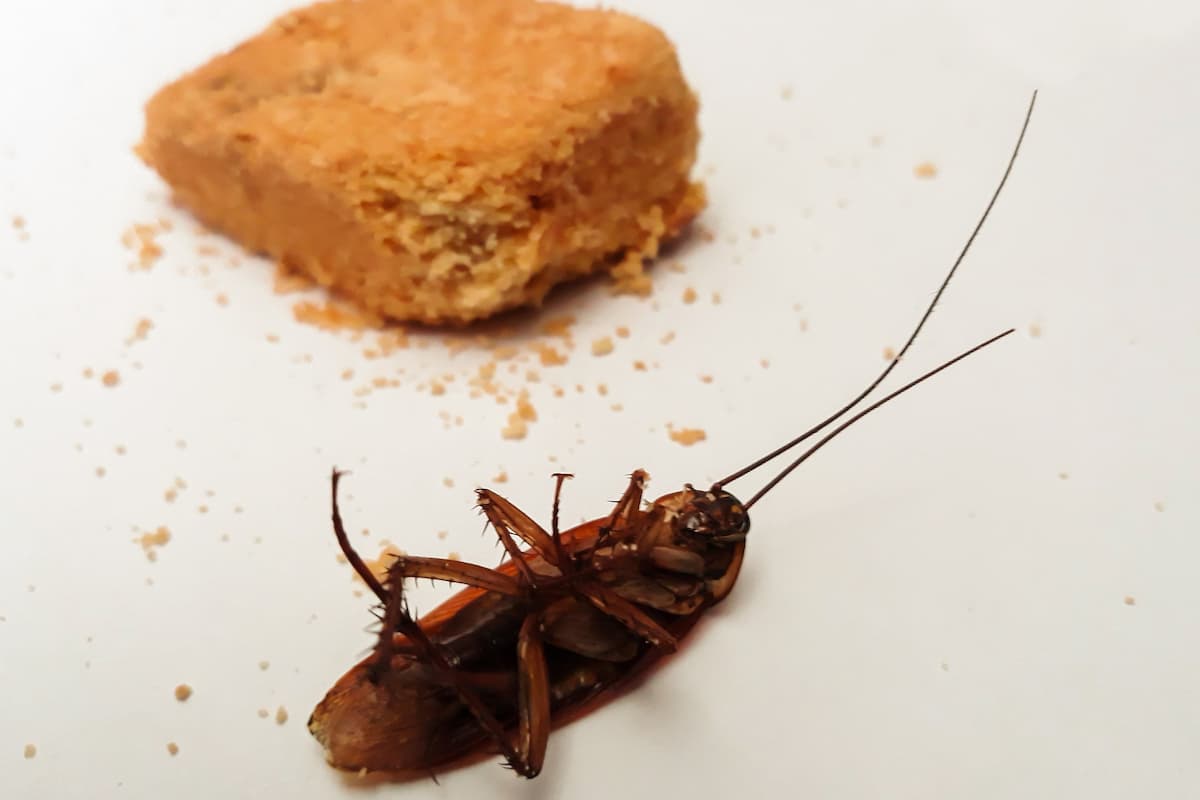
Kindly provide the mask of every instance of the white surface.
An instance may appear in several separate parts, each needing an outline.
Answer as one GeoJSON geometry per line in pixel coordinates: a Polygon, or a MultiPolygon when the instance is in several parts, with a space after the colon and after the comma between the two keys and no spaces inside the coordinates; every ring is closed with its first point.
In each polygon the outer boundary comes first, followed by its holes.
{"type": "MultiPolygon", "coordinates": [[[[2,797],[731,797],[769,794],[812,798],[1193,797],[1200,794],[1200,586],[1198,278],[1200,9],[1195,3],[729,3],[621,2],[666,27],[701,95],[714,244],[693,243],[679,253],[687,274],[656,270],[658,310],[594,284],[557,301],[548,313],[575,313],[577,352],[530,391],[540,417],[521,443],[499,438],[508,407],[466,397],[462,377],[440,398],[415,385],[484,360],[474,351],[450,357],[438,337],[379,362],[363,359],[360,344],[295,323],[265,264],[198,257],[193,228],[132,154],[143,102],[157,86],[258,29],[287,3],[5,2],[0,31],[0,506],[5,528],[0,580],[0,789],[2,797]],[[492,561],[497,553],[479,531],[471,490],[505,467],[504,494],[544,519],[554,469],[574,470],[563,511],[570,520],[601,514],[635,466],[649,469],[657,492],[718,477],[839,405],[881,368],[883,348],[899,345],[993,189],[1032,87],[1043,92],[1021,162],[984,235],[903,370],[907,376],[1011,324],[1021,332],[856,427],[756,508],[747,565],[736,591],[684,653],[636,693],[552,737],[546,773],[529,785],[489,762],[429,782],[359,789],[328,768],[303,725],[313,704],[369,644],[369,616],[327,529],[327,470],[352,467],[345,513],[369,557],[384,536],[410,552],[492,561]],[[129,273],[121,231],[163,215],[178,223],[155,270],[129,273]],[[131,537],[165,523],[174,535],[151,564],[131,537]],[[591,357],[587,343],[624,323],[635,333],[606,358],[591,357]],[[404,384],[355,402],[354,387],[401,366],[404,384]],[[709,440],[687,449],[667,440],[665,424],[705,427],[709,440]],[[116,389],[80,377],[83,368],[121,370],[116,389]],[[147,341],[123,344],[141,316],[155,322],[147,341]],[[282,705],[292,717],[282,728],[254,712],[282,705]],[[188,487],[172,505],[162,495],[177,475],[188,487]],[[915,163],[936,162],[936,180],[914,179],[915,163]],[[14,213],[27,218],[28,242],[7,224],[14,213]],[[171,696],[181,681],[196,689],[186,705],[171,696]],[[688,285],[701,293],[695,306],[679,300],[688,285]],[[466,419],[444,430],[442,410],[466,419]],[[635,373],[635,357],[662,366],[635,373]]],[[[421,587],[421,609],[444,595],[421,587]]]]}

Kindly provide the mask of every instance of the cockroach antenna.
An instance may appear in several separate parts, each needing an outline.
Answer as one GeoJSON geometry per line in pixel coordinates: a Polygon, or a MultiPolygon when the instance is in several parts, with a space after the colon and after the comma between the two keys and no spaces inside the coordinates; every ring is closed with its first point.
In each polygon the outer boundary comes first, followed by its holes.
{"type": "MultiPolygon", "coordinates": [[[[1016,161],[1032,116],[1038,93],[1033,91],[1018,137],[1003,174],[986,207],[925,311],[902,348],[883,371],[870,384],[848,403],[833,414],[800,435],[714,484],[713,491],[719,490],[727,484],[742,477],[810,438],[848,413],[873,392],[893,371],[916,340],[966,256],[983,227],[1008,180],[1016,161]]],[[[778,477],[767,486],[772,486],[778,481],[778,477]]],[[[935,372],[950,365],[953,361],[944,365],[935,372]]],[[[791,472],[792,466],[783,473],[791,472]]]]}
{"type": "Polygon", "coordinates": [[[747,510],[751,507],[796,468],[842,432],[875,410],[921,383],[989,345],[1013,333],[1016,330],[1011,328],[982,342],[915,379],[856,413],[836,427],[793,461],[755,494],[743,505],[747,510]]]}

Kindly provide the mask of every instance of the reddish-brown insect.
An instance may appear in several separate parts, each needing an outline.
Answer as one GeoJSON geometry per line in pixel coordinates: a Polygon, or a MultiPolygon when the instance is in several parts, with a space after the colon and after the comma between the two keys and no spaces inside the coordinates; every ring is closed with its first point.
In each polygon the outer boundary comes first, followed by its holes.
{"type": "Polygon", "coordinates": [[[314,710],[308,726],[336,768],[397,774],[427,773],[496,747],[517,774],[532,778],[541,771],[551,728],[581,716],[675,648],[706,611],[727,596],[735,584],[745,553],[750,508],[795,468],[851,424],[911,388],[1011,332],[992,337],[841,421],[743,503],[724,487],[836,423],[884,381],[911,346],[968,251],[1011,172],[1032,113],[1036,92],[1004,174],[983,214],[935,296],[899,354],[859,396],[825,421],[703,491],[689,485],[642,507],[646,473],[636,470],[611,514],[560,533],[558,522],[559,493],[566,475],[558,473],[549,533],[505,498],[485,489],[477,491],[479,504],[507,552],[508,560],[495,569],[449,559],[397,556],[380,583],[351,547],[336,504],[340,473],[332,474],[333,526],[343,553],[383,604],[381,631],[373,652],[341,678],[314,710]],[[468,587],[417,622],[408,612],[402,587],[409,578],[445,579],[468,587]]]}

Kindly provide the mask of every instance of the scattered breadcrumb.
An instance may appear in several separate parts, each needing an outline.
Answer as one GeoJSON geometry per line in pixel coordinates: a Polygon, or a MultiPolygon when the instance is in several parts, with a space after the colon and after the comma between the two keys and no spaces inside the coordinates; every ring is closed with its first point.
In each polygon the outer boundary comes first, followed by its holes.
{"type": "Polygon", "coordinates": [[[1124,604],[1128,606],[1134,606],[1136,603],[1136,599],[1132,596],[1128,595],[1124,597],[1124,604]]]}
{"type": "Polygon", "coordinates": [[[264,708],[257,709],[257,714],[259,717],[264,719],[268,717],[270,713],[268,709],[264,708]]]}
{"type": "Polygon", "coordinates": [[[557,349],[549,345],[539,343],[534,346],[534,348],[538,354],[540,362],[543,366],[553,366],[565,364],[568,360],[557,349]]]}
{"type": "Polygon", "coordinates": [[[280,340],[278,335],[273,333],[269,333],[265,335],[265,340],[269,343],[278,343],[280,340]]]}
{"type": "Polygon", "coordinates": [[[722,295],[718,292],[714,291],[711,296],[712,303],[715,305],[719,305],[722,301],[722,295]]]}
{"type": "Polygon", "coordinates": [[[630,334],[630,329],[625,326],[618,326],[615,330],[616,335],[620,338],[628,338],[630,334]]]}
{"type": "Polygon", "coordinates": [[[606,384],[602,383],[597,385],[597,389],[598,393],[602,396],[607,396],[608,392],[608,388],[606,384]]]}
{"type": "Polygon", "coordinates": [[[934,163],[926,161],[918,164],[913,169],[914,174],[917,178],[928,179],[936,177],[938,173],[938,168],[934,163]]]}
{"type": "Polygon", "coordinates": [[[148,560],[152,562],[157,560],[157,548],[163,547],[170,541],[171,537],[169,529],[165,526],[160,526],[153,532],[143,533],[139,538],[135,538],[134,542],[140,544],[145,553],[148,560]]]}
{"type": "Polygon", "coordinates": [[[1068,473],[1064,471],[1060,471],[1058,474],[1059,479],[1062,480],[1066,480],[1070,477],[1068,473]]]}
{"type": "Polygon", "coordinates": [[[698,442],[706,440],[706,433],[703,429],[693,428],[688,428],[674,429],[668,425],[668,435],[671,440],[685,446],[690,446],[698,442]]]}
{"type": "Polygon", "coordinates": [[[1042,328],[1040,324],[1035,322],[1030,324],[1029,329],[1029,333],[1031,337],[1035,338],[1039,338],[1042,334],[1042,328]]]}
{"type": "Polygon", "coordinates": [[[61,382],[56,382],[50,385],[50,390],[54,393],[58,393],[62,391],[63,386],[61,382]]]}
{"type": "Polygon", "coordinates": [[[496,483],[506,483],[508,480],[508,476],[506,471],[502,471],[496,475],[491,480],[496,483]]]}
{"type": "Polygon", "coordinates": [[[638,360],[633,361],[633,368],[637,371],[647,371],[647,367],[644,361],[638,360]]]}
{"type": "Polygon", "coordinates": [[[444,477],[442,481],[443,485],[448,488],[452,488],[455,484],[454,485],[454,480],[450,477],[444,477]]]}
{"type": "Polygon", "coordinates": [[[546,335],[555,336],[566,338],[570,338],[570,328],[575,322],[575,317],[568,315],[558,317],[554,317],[543,322],[540,327],[541,332],[546,335]]]}
{"type": "Polygon", "coordinates": [[[342,302],[330,301],[320,304],[309,301],[300,301],[293,305],[292,310],[296,321],[328,330],[360,330],[382,327],[382,319],[342,302]]]}
{"type": "Polygon", "coordinates": [[[444,530],[439,530],[436,535],[439,540],[445,540],[448,536],[448,531],[444,530]]]}
{"type": "Polygon", "coordinates": [[[700,381],[707,384],[713,382],[713,376],[711,375],[703,374],[699,376],[700,381]]]}
{"type": "Polygon", "coordinates": [[[151,269],[163,254],[163,249],[156,240],[159,234],[170,229],[170,223],[161,219],[158,223],[142,224],[134,224],[124,232],[121,238],[122,244],[128,249],[137,251],[137,263],[129,266],[131,270],[136,269],[147,270],[151,269]]]}
{"type": "Polygon", "coordinates": [[[166,747],[169,754],[173,756],[177,755],[179,751],[179,747],[176,743],[172,741],[167,743],[166,747]]]}
{"type": "Polygon", "coordinates": [[[177,490],[174,487],[170,487],[164,491],[164,499],[169,503],[174,503],[178,496],[177,490]]]}
{"type": "Polygon", "coordinates": [[[26,226],[26,219],[21,215],[13,215],[11,219],[12,226],[16,231],[24,230],[26,226]]]}
{"type": "Polygon", "coordinates": [[[759,360],[760,366],[765,369],[769,368],[770,364],[769,360],[765,358],[759,360]]]}
{"type": "Polygon", "coordinates": [[[1156,501],[1153,506],[1155,511],[1159,512],[1163,512],[1165,509],[1165,503],[1162,501],[1156,501]]]}
{"type": "Polygon", "coordinates": [[[593,341],[591,345],[591,351],[594,356],[604,356],[612,353],[614,349],[613,340],[609,337],[605,336],[593,341]]]}
{"type": "MultiPolygon", "coordinates": [[[[125,341],[125,345],[131,345],[138,341],[145,340],[153,326],[153,322],[147,318],[141,318],[135,325],[133,332],[125,341]]],[[[90,373],[90,368],[85,372],[90,373]]],[[[89,373],[86,377],[90,377],[89,373]]]]}
{"type": "Polygon", "coordinates": [[[791,99],[793,95],[793,87],[790,85],[786,85],[781,88],[780,92],[780,96],[782,100],[786,101],[791,99]]]}
{"type": "Polygon", "coordinates": [[[275,722],[279,725],[285,724],[288,720],[288,713],[284,706],[280,705],[275,712],[275,722]]]}
{"type": "Polygon", "coordinates": [[[37,756],[37,749],[36,745],[32,744],[26,744],[24,747],[23,754],[25,759],[31,759],[37,756]]]}
{"type": "Polygon", "coordinates": [[[269,669],[270,662],[266,660],[262,660],[258,662],[258,666],[261,671],[265,671],[269,669]]]}
{"type": "Polygon", "coordinates": [[[897,355],[896,351],[892,347],[888,346],[883,349],[883,356],[886,361],[894,361],[897,355]]]}
{"type": "Polygon", "coordinates": [[[189,699],[193,692],[192,688],[186,684],[180,684],[175,687],[174,692],[175,699],[181,702],[185,702],[189,699]]]}
{"type": "Polygon", "coordinates": [[[683,291],[682,299],[685,304],[691,304],[695,302],[698,296],[696,291],[693,287],[688,287],[683,291]]]}
{"type": "Polygon", "coordinates": [[[229,303],[229,299],[227,295],[223,293],[218,293],[215,297],[215,302],[220,306],[227,306],[229,303]]]}
{"type": "Polygon", "coordinates": [[[676,335],[674,331],[668,331],[660,340],[660,344],[666,345],[671,343],[675,339],[676,335]]]}
{"type": "Polygon", "coordinates": [[[447,558],[451,560],[460,561],[462,558],[461,554],[457,551],[449,551],[447,558]]]}
{"type": "Polygon", "coordinates": [[[120,376],[118,370],[107,370],[101,377],[102,384],[106,387],[114,387],[118,385],[120,381],[120,376]]]}
{"type": "Polygon", "coordinates": [[[86,379],[90,379],[94,376],[94,372],[91,367],[87,367],[82,370],[82,377],[86,379]]]}
{"type": "Polygon", "coordinates": [[[103,478],[106,474],[106,468],[103,466],[97,466],[95,469],[95,474],[99,477],[103,478]]]}

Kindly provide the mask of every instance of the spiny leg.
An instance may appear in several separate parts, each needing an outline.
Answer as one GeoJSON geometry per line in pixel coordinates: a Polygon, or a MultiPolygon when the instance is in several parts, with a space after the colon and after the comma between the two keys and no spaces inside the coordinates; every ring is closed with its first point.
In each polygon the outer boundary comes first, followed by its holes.
{"type": "Polygon", "coordinates": [[[564,481],[574,477],[571,473],[554,473],[553,476],[556,480],[556,484],[552,509],[552,527],[551,534],[560,573],[565,577],[569,577],[574,571],[574,561],[567,553],[562,543],[559,525],[559,512],[561,492],[564,481]]]}
{"type": "Polygon", "coordinates": [[[518,581],[510,576],[486,567],[457,560],[439,558],[398,555],[389,567],[389,574],[401,578],[443,580],[474,587],[512,597],[518,597],[523,593],[518,581]]]}
{"type": "Polygon", "coordinates": [[[514,534],[530,545],[534,553],[550,564],[558,566],[558,560],[554,542],[550,535],[535,522],[506,499],[486,489],[480,489],[477,493],[479,505],[498,535],[510,558],[530,586],[537,586],[537,578],[514,538],[514,534]]]}
{"type": "Polygon", "coordinates": [[[388,596],[377,654],[377,661],[373,666],[380,666],[385,669],[395,651],[391,631],[404,635],[412,645],[416,655],[436,673],[441,681],[452,689],[486,734],[498,747],[511,768],[524,777],[534,777],[538,771],[531,768],[527,760],[509,740],[502,725],[476,692],[461,676],[459,671],[449,664],[440,650],[408,612],[403,595],[403,575],[394,575],[389,567],[388,596]]]}
{"type": "Polygon", "coordinates": [[[518,666],[519,692],[518,696],[519,722],[517,745],[518,754],[523,759],[526,770],[523,774],[531,778],[541,772],[551,727],[550,680],[540,630],[540,621],[536,615],[531,614],[526,617],[519,634],[518,645],[518,666]]]}
{"type": "Polygon", "coordinates": [[[605,586],[595,581],[585,581],[579,580],[574,587],[575,591],[603,613],[625,625],[628,629],[656,647],[673,653],[677,648],[677,641],[673,635],[657,623],[636,605],[624,599],[605,586]]]}
{"type": "Polygon", "coordinates": [[[376,595],[381,602],[386,602],[388,598],[387,592],[379,580],[365,564],[351,545],[340,514],[338,499],[338,488],[341,476],[346,473],[341,472],[334,468],[332,472],[331,490],[332,500],[332,522],[338,543],[344,555],[353,568],[366,584],[376,595]]]}
{"type": "Polygon", "coordinates": [[[618,500],[610,516],[600,528],[596,544],[597,548],[601,546],[617,528],[618,524],[623,521],[627,524],[630,516],[639,510],[648,475],[644,470],[638,469],[631,474],[629,485],[618,500]]]}

